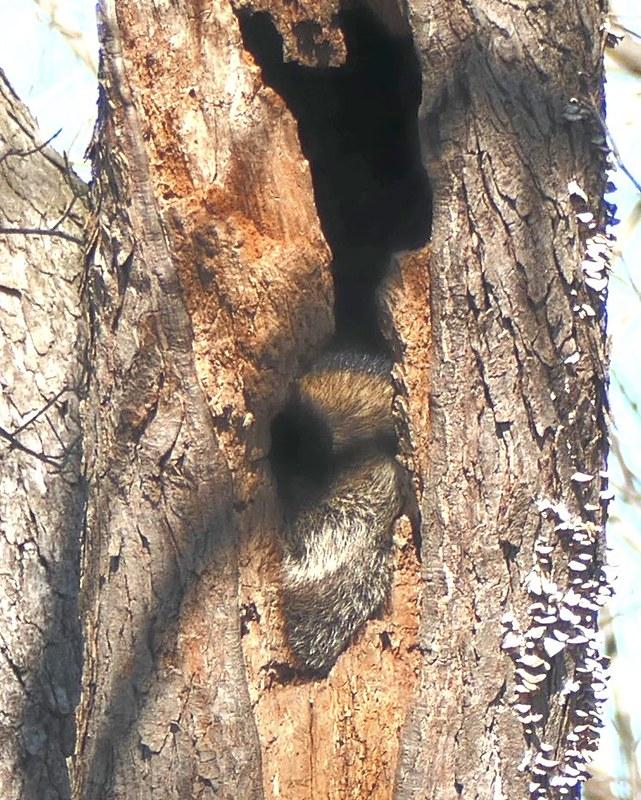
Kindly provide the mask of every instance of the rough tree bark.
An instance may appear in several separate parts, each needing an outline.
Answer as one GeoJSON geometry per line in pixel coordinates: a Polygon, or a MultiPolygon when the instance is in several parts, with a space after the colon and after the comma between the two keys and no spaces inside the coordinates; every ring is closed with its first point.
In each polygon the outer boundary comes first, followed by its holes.
{"type": "Polygon", "coordinates": [[[597,0],[546,3],[310,0],[226,0],[212,4],[103,0],[99,11],[103,56],[100,116],[93,148],[95,226],[88,245],[86,304],[91,326],[88,387],[82,415],[88,496],[81,562],[80,611],[84,629],[84,660],[71,793],[74,798],[506,798],[574,797],[597,733],[603,675],[594,637],[597,610],[604,597],[602,533],[607,498],[604,325],[604,145],[601,130],[602,10],[597,0]],[[281,515],[269,464],[270,424],[295,376],[333,335],[393,351],[399,436],[417,511],[398,521],[394,587],[388,608],[363,631],[325,679],[313,680],[296,672],[283,635],[278,579],[281,515]]]}
{"type": "Polygon", "coordinates": [[[434,193],[431,277],[433,356],[432,366],[430,464],[423,505],[426,581],[419,642],[426,653],[417,698],[407,718],[395,797],[573,797],[597,739],[603,688],[602,663],[595,640],[596,612],[609,593],[603,569],[603,528],[608,500],[607,473],[605,306],[607,236],[604,231],[610,209],[601,205],[604,182],[601,4],[579,2],[523,7],[504,2],[409,4],[411,21],[425,79],[421,113],[422,142],[434,193]],[[506,653],[515,661],[515,675],[506,664],[506,653]]]}
{"type": "Polygon", "coordinates": [[[38,138],[33,121],[0,72],[0,386],[0,604],[2,623],[0,634],[0,794],[8,800],[69,798],[69,784],[65,760],[74,750],[74,708],[78,700],[81,663],[80,629],[77,609],[79,548],[84,502],[84,484],[81,477],[81,435],[79,405],[84,389],[87,328],[81,298],[84,257],[82,242],[87,209],[79,194],[81,183],[69,177],[64,161],[38,138]]]}

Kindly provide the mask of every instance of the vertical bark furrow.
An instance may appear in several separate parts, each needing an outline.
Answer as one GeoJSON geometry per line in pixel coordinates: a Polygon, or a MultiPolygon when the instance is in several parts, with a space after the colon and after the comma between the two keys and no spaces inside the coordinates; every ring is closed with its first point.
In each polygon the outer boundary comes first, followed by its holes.
{"type": "Polygon", "coordinates": [[[243,668],[238,605],[237,534],[232,516],[232,493],[228,466],[220,451],[205,396],[198,382],[192,347],[193,332],[175,262],[169,250],[151,181],[142,125],[124,66],[121,35],[113,4],[106,1],[101,10],[105,69],[99,124],[92,154],[97,181],[94,191],[99,237],[89,265],[89,300],[92,317],[93,348],[89,382],[86,465],[89,499],[82,568],[82,599],[87,647],[74,774],[74,796],[86,798],[261,797],[260,758],[243,668]]]}
{"type": "MultiPolygon", "coordinates": [[[[2,773],[14,795],[58,798],[402,798],[546,800],[576,793],[598,730],[603,666],[595,642],[596,612],[605,595],[603,560],[606,354],[604,340],[607,245],[598,118],[601,108],[601,11],[596,0],[541,5],[475,0],[231,0],[213,3],[104,0],[101,6],[103,69],[99,123],[94,144],[94,217],[84,275],[76,258],[85,213],[75,206],[52,237],[15,232],[54,224],[71,198],[48,169],[50,153],[0,154],[0,168],[9,201],[1,204],[9,269],[0,282],[0,320],[7,371],[3,378],[1,549],[10,567],[0,584],[8,625],[0,643],[4,714],[2,773]],[[270,428],[295,376],[329,344],[392,354],[401,451],[420,505],[397,523],[394,579],[389,607],[367,623],[324,680],[297,671],[283,635],[279,572],[281,512],[270,466],[270,428]],[[72,742],[71,713],[81,687],[71,790],[63,762],[72,742]],[[78,582],[84,631],[84,675],[79,682],[78,582]],[[38,202],[32,202],[34,180],[43,183],[38,202]],[[84,476],[78,440],[82,413],[84,476]]],[[[7,118],[9,147],[24,151],[31,124],[20,111],[7,118]]]]}
{"type": "Polygon", "coordinates": [[[501,2],[448,4],[410,3],[410,19],[423,68],[424,154],[435,192],[431,281],[433,332],[431,464],[424,507],[424,559],[428,575],[443,573],[443,580],[427,581],[421,633],[422,648],[434,655],[425,661],[418,705],[407,721],[397,779],[397,798],[557,797],[562,789],[574,791],[593,743],[592,733],[566,738],[579,729],[575,709],[586,710],[596,722],[594,690],[599,684],[598,670],[585,680],[577,670],[594,657],[595,612],[588,605],[604,600],[602,557],[598,544],[604,519],[598,472],[604,466],[607,447],[602,388],[606,361],[602,301],[583,286],[580,271],[587,231],[575,217],[569,187],[574,179],[586,188],[597,222],[605,223],[600,204],[604,184],[603,161],[590,143],[595,129],[587,123],[570,123],[565,114],[571,97],[579,97],[592,114],[599,114],[602,77],[598,4],[581,2],[524,17],[501,2]],[[580,546],[558,532],[560,502],[566,505],[580,546]],[[555,649],[547,616],[575,643],[555,649]],[[573,478],[578,472],[595,476],[586,492],[573,478]],[[565,621],[579,595],[585,604],[571,623],[565,621]],[[592,315],[577,313],[581,302],[595,306],[592,315]],[[512,679],[505,662],[512,655],[517,671],[512,679]],[[568,679],[578,679],[581,687],[568,695],[568,679]],[[588,577],[572,570],[578,556],[588,577]],[[580,10],[590,33],[575,24],[580,10]]]}

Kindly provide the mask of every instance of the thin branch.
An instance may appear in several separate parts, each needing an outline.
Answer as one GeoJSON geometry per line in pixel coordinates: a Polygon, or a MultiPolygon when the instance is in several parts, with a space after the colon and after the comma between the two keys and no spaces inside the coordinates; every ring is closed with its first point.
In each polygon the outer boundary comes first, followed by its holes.
{"type": "Polygon", "coordinates": [[[10,228],[0,227],[0,234],[12,234],[35,235],[51,236],[61,238],[75,243],[82,246],[84,243],[83,239],[77,237],[64,231],[60,231],[51,229],[31,228],[10,228]]]}
{"type": "Polygon", "coordinates": [[[595,116],[599,123],[611,149],[613,155],[619,168],[628,178],[632,183],[636,190],[641,194],[641,185],[627,167],[623,161],[615,142],[605,122],[598,113],[595,112],[595,116]]]}
{"type": "Polygon", "coordinates": [[[619,391],[629,406],[633,413],[638,415],[639,411],[639,406],[637,401],[632,397],[630,395],[625,385],[618,376],[616,372],[613,371],[612,376],[613,380],[616,384],[619,391]]]}
{"type": "Polygon", "coordinates": [[[641,34],[638,33],[620,22],[620,21],[625,15],[620,16],[615,14],[613,17],[614,24],[618,27],[628,35],[634,38],[641,40],[641,34]]]}
{"type": "Polygon", "coordinates": [[[592,113],[594,118],[598,123],[607,142],[618,165],[621,170],[629,179],[641,195],[641,185],[634,176],[628,169],[623,161],[619,151],[606,123],[602,116],[597,110],[592,108],[592,113]]]}
{"type": "Polygon", "coordinates": [[[623,161],[619,151],[606,123],[599,112],[593,109],[593,117],[598,123],[618,166],[621,170],[629,179],[641,195],[641,185],[634,176],[628,169],[623,161]]]}
{"type": "Polygon", "coordinates": [[[23,431],[34,422],[52,406],[62,395],[68,391],[68,388],[65,386],[40,409],[30,418],[14,431],[12,435],[16,436],[23,431]]]}
{"type": "MultiPolygon", "coordinates": [[[[60,218],[49,229],[17,227],[0,227],[0,234],[46,235],[65,239],[80,245],[84,244],[83,240],[68,232],[56,230],[68,217],[76,201],[81,195],[71,181],[72,172],[67,162],[67,170],[65,178],[72,191],[72,199],[60,218]]],[[[59,129],[43,143],[33,148],[26,150],[10,149],[0,157],[0,164],[9,157],[28,157],[43,150],[59,135],[62,129],[59,129]]]]}
{"type": "Polygon", "coordinates": [[[6,159],[12,156],[19,157],[27,157],[39,152],[49,145],[61,132],[63,128],[60,128],[48,139],[41,144],[29,150],[24,150],[10,149],[5,153],[0,156],[0,164],[6,159]]]}
{"type": "Polygon", "coordinates": [[[68,217],[70,213],[78,198],[78,195],[74,192],[70,201],[67,207],[58,221],[51,226],[50,230],[55,231],[68,217]]]}
{"type": "Polygon", "coordinates": [[[10,432],[0,426],[0,437],[6,440],[10,443],[10,449],[17,449],[47,464],[58,467],[64,458],[65,454],[64,452],[57,456],[51,456],[44,453],[40,453],[22,444],[17,438],[18,435],[31,425],[42,415],[48,411],[51,407],[62,395],[68,391],[68,387],[65,386],[40,409],[36,413],[20,426],[12,432],[10,432]]]}
{"type": "Polygon", "coordinates": [[[628,466],[624,459],[617,437],[613,434],[612,436],[611,449],[618,462],[623,474],[623,485],[615,487],[622,496],[625,501],[631,504],[637,504],[641,502],[641,493],[636,485],[638,478],[628,466]]]}
{"type": "Polygon", "coordinates": [[[637,76],[641,75],[641,44],[639,35],[628,27],[622,24],[618,18],[614,16],[611,21],[609,27],[610,32],[619,40],[615,47],[610,48],[606,51],[608,58],[618,66],[622,68],[626,73],[637,76]]]}
{"type": "Polygon", "coordinates": [[[58,466],[63,456],[50,456],[43,453],[39,453],[28,447],[20,443],[15,437],[15,436],[0,426],[0,437],[5,439],[10,442],[10,449],[16,449],[34,457],[43,462],[54,466],[58,466]]]}

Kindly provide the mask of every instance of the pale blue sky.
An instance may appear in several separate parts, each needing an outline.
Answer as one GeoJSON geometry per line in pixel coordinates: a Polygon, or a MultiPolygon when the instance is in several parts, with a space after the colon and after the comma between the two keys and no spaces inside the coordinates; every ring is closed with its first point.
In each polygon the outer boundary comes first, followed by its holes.
{"type": "MultiPolygon", "coordinates": [[[[82,167],[82,159],[91,135],[95,116],[97,93],[96,79],[89,68],[75,56],[66,40],[47,23],[46,17],[32,0],[0,0],[0,68],[4,70],[15,91],[28,106],[38,121],[42,136],[46,139],[62,127],[61,133],[55,140],[56,149],[68,152],[75,167],[87,178],[88,170],[82,167]]],[[[97,60],[98,45],[95,18],[95,4],[90,0],[58,0],[58,6],[65,25],[82,33],[85,41],[97,60]]]]}

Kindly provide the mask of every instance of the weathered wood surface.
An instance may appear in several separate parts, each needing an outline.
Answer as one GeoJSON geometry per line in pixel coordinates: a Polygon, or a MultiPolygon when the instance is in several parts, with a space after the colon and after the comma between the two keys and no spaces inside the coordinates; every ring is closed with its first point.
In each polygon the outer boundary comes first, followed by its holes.
{"type": "Polygon", "coordinates": [[[83,422],[88,497],[81,566],[81,609],[86,643],[72,786],[77,798],[263,797],[310,798],[556,798],[580,776],[596,737],[600,666],[594,644],[595,610],[605,595],[602,567],[606,362],[600,262],[604,160],[601,133],[601,8],[592,0],[524,10],[498,0],[469,3],[411,1],[402,12],[394,2],[346,3],[340,16],[337,1],[158,3],[104,0],[100,8],[104,59],[100,119],[94,146],[94,215],[85,293],[91,332],[83,422]],[[283,636],[278,577],[281,515],[269,464],[270,422],[283,403],[291,379],[333,335],[383,344],[393,353],[401,453],[416,502],[399,522],[395,580],[390,606],[365,628],[325,681],[297,674],[283,636]],[[587,249],[594,265],[581,272],[587,249]]]}
{"type": "Polygon", "coordinates": [[[423,562],[427,570],[419,644],[425,655],[418,694],[404,733],[395,798],[510,798],[571,796],[598,737],[598,705],[603,687],[594,640],[597,604],[606,598],[602,538],[606,502],[601,499],[607,444],[605,397],[607,382],[604,293],[588,286],[580,266],[591,238],[593,251],[605,243],[592,239],[606,222],[601,203],[604,181],[602,110],[602,11],[598,3],[580,1],[525,10],[507,2],[444,3],[409,2],[409,17],[424,75],[420,133],[434,194],[431,271],[433,360],[432,364],[430,461],[423,507],[423,562]],[[577,641],[551,657],[543,644],[555,628],[577,641]],[[534,685],[512,671],[509,654],[517,667],[537,674],[534,685]],[[579,221],[575,212],[593,212],[595,224],[579,221]],[[576,180],[588,198],[584,203],[571,184],[576,180]],[[578,629],[566,621],[570,613],[581,617],[578,629]],[[500,645],[517,642],[520,632],[526,636],[507,652],[500,645]],[[575,473],[592,476],[582,483],[575,473]]]}
{"type": "Polygon", "coordinates": [[[79,697],[81,654],[77,599],[79,574],[78,565],[84,494],[81,466],[82,453],[80,407],[85,392],[87,329],[81,298],[83,283],[83,230],[87,214],[80,180],[69,175],[62,158],[43,142],[33,120],[0,71],[0,443],[0,709],[0,794],[7,800],[66,800],[70,793],[65,758],[74,751],[74,708],[79,697]]]}

